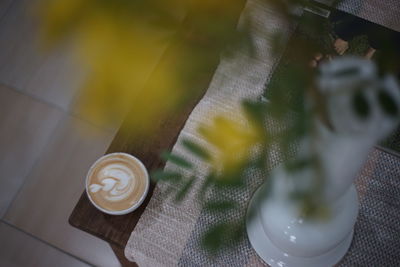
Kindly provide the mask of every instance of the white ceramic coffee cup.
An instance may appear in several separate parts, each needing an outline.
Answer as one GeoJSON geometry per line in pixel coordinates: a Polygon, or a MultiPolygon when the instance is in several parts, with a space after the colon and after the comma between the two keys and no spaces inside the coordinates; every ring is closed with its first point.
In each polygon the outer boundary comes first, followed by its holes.
{"type": "Polygon", "coordinates": [[[86,183],[85,190],[86,188],[86,193],[91,203],[99,210],[105,213],[112,215],[123,215],[131,212],[135,210],[142,204],[146,197],[149,189],[150,179],[146,168],[140,160],[133,156],[129,154],[121,152],[107,154],[101,157],[93,163],[88,172],[86,176],[86,183]],[[105,209],[99,206],[92,198],[89,192],[89,188],[90,184],[89,182],[92,171],[97,165],[99,163],[107,157],[117,156],[119,155],[123,155],[133,160],[142,170],[145,175],[144,176],[146,182],[145,189],[143,193],[140,197],[138,201],[128,208],[123,210],[114,211],[105,209]]]}

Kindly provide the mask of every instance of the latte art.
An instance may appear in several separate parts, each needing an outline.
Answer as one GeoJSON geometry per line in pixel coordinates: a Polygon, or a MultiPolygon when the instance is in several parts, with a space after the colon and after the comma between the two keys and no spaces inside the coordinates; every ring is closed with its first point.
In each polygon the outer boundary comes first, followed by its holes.
{"type": "Polygon", "coordinates": [[[87,189],[89,197],[95,204],[108,211],[120,211],[128,209],[143,199],[143,195],[147,192],[148,184],[148,180],[147,173],[142,164],[133,157],[127,154],[121,153],[115,153],[104,156],[95,163],[89,171],[87,179],[87,189]]]}
{"type": "Polygon", "coordinates": [[[109,201],[113,202],[122,200],[128,198],[133,189],[135,181],[135,175],[130,169],[125,166],[118,163],[116,163],[104,167],[98,174],[98,180],[102,184],[91,184],[89,187],[91,193],[96,193],[100,191],[100,190],[104,191],[103,197],[109,201]]]}

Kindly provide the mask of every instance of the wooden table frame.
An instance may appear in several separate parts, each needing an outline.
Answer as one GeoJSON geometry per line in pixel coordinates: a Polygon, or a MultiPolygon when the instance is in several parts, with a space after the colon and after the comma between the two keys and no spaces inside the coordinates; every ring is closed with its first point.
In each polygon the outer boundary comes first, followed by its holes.
{"type": "MultiPolygon", "coordinates": [[[[187,35],[184,40],[178,40],[173,42],[165,52],[150,78],[149,81],[170,66],[176,59],[175,51],[179,51],[180,47],[189,43],[196,47],[192,53],[207,53],[212,62],[208,62],[207,67],[199,71],[195,64],[186,64],[187,68],[192,68],[196,74],[192,77],[191,91],[194,94],[189,102],[180,111],[165,120],[154,121],[156,135],[140,137],[140,142],[133,142],[138,139],[137,135],[131,132],[130,119],[133,116],[137,116],[133,112],[129,113],[123,123],[108,149],[106,154],[114,152],[125,152],[133,155],[139,158],[150,172],[155,169],[163,168],[165,164],[159,157],[161,152],[172,149],[182,128],[193,109],[200,100],[208,87],[219,61],[220,51],[216,51],[213,46],[210,48],[211,43],[204,42],[204,39],[198,40],[192,40],[196,35],[195,29],[187,35]]],[[[137,266],[136,264],[128,261],[124,256],[124,249],[129,238],[151,198],[155,184],[152,182],[150,186],[149,192],[143,204],[135,211],[126,215],[114,216],[103,213],[95,208],[90,202],[85,192],[83,193],[69,218],[69,222],[72,226],[89,233],[108,242],[123,266],[137,266]]],[[[236,10],[238,19],[246,1],[243,0],[243,6],[236,10]]],[[[190,24],[190,16],[189,14],[183,23],[190,24]]],[[[236,29],[236,22],[230,26],[236,29]]]]}
{"type": "MultiPolygon", "coordinates": [[[[137,115],[133,113],[129,113],[107,151],[106,154],[114,152],[124,152],[129,153],[139,158],[150,172],[155,169],[164,167],[164,163],[159,157],[161,152],[172,148],[176,141],[179,134],[191,112],[204,94],[212,78],[214,72],[219,62],[219,56],[220,52],[209,48],[208,43],[194,43],[198,49],[212,53],[213,60],[207,69],[197,73],[193,81],[193,92],[197,92],[180,112],[175,114],[167,119],[154,122],[156,126],[156,134],[152,136],[147,136],[142,138],[140,143],[132,141],[137,140],[137,136],[130,132],[129,122],[131,117],[137,115]]],[[[137,266],[136,264],[128,261],[124,256],[124,248],[130,236],[151,198],[155,184],[152,181],[147,197],[142,205],[136,210],[130,214],[118,216],[108,215],[101,212],[94,207],[88,199],[86,193],[83,193],[69,218],[69,222],[72,226],[89,233],[108,242],[123,266],[137,266]]],[[[179,45],[181,47],[183,40],[172,43],[166,51],[150,78],[156,77],[158,73],[171,65],[169,64],[175,60],[175,51],[179,51],[179,45]]],[[[237,18],[242,10],[237,9],[237,18]]],[[[330,9],[329,7],[322,5],[325,8],[330,9]]],[[[184,23],[189,23],[186,19],[184,23]]]]}

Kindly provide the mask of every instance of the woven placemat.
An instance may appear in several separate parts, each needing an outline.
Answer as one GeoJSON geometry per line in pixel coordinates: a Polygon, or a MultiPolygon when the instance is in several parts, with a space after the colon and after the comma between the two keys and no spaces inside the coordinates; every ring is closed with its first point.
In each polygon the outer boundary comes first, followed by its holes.
{"type": "Polygon", "coordinates": [[[314,1],[329,5],[333,3],[338,3],[337,8],[342,11],[352,14],[380,25],[384,26],[390,29],[400,32],[400,0],[316,0],[314,1]]]}
{"type": "MultiPolygon", "coordinates": [[[[400,158],[378,149],[373,149],[369,155],[366,163],[355,182],[360,202],[360,209],[354,231],[354,237],[349,250],[338,266],[400,266],[400,158]]],[[[215,218],[210,218],[208,213],[204,212],[200,215],[182,254],[179,262],[179,266],[268,266],[257,256],[246,237],[235,249],[226,250],[217,257],[209,258],[199,245],[199,241],[203,230],[215,222],[215,218]]],[[[257,183],[249,181],[248,191],[239,193],[244,203],[248,203],[254,189],[258,187],[257,183]]],[[[246,204],[241,208],[246,209],[246,204]]]]}
{"type": "MultiPolygon", "coordinates": [[[[177,142],[173,149],[174,153],[182,156],[195,165],[199,179],[204,179],[207,173],[208,167],[205,163],[201,162],[194,156],[186,152],[181,146],[180,139],[189,138],[200,144],[206,145],[197,132],[199,124],[210,124],[213,117],[218,114],[225,114],[234,120],[241,120],[238,110],[243,99],[255,99],[261,96],[266,82],[279,59],[271,51],[272,42],[270,38],[271,34],[278,30],[288,35],[295,29],[284,24],[283,20],[277,17],[278,13],[271,9],[266,0],[249,0],[240,18],[239,25],[247,20],[251,21],[250,33],[256,48],[251,55],[248,51],[234,51],[231,56],[222,59],[214,75],[211,83],[204,97],[193,111],[180,134],[177,142]]],[[[180,205],[166,197],[165,193],[169,185],[160,182],[156,187],[153,196],[146,209],[131,235],[125,250],[126,257],[142,266],[175,266],[184,262],[190,254],[187,244],[192,244],[197,232],[201,232],[201,223],[203,219],[201,208],[195,197],[196,188],[189,193],[180,205]]],[[[178,168],[172,164],[167,163],[166,169],[171,170],[178,168]]],[[[177,170],[186,173],[183,169],[177,170]]]]}
{"type": "MultiPolygon", "coordinates": [[[[181,204],[176,204],[165,195],[169,185],[161,183],[157,185],[152,198],[131,236],[125,250],[126,257],[142,266],[266,266],[255,253],[246,237],[234,248],[227,249],[215,257],[210,257],[200,246],[200,238],[205,229],[217,222],[219,218],[210,216],[209,212],[203,212],[195,197],[197,188],[191,191],[181,204]]],[[[206,175],[208,167],[182,148],[179,141],[187,137],[201,144],[205,144],[196,131],[199,123],[209,124],[214,115],[223,113],[235,120],[241,120],[237,113],[242,99],[247,98],[254,99],[262,95],[264,86],[277,64],[279,58],[271,56],[270,51],[271,43],[267,35],[277,29],[286,29],[287,37],[294,31],[282,22],[263,0],[249,0],[241,18],[246,18],[252,21],[251,35],[257,45],[254,57],[240,51],[229,58],[222,59],[205,96],[192,112],[173,149],[174,153],[182,156],[197,166],[200,180],[206,175]]],[[[349,252],[340,264],[342,266],[395,266],[399,264],[400,246],[400,219],[396,212],[400,207],[399,199],[400,187],[399,161],[396,157],[375,149],[370,154],[368,160],[357,181],[357,186],[360,196],[361,207],[353,242],[349,252]]],[[[231,192],[231,196],[240,199],[242,214],[232,213],[227,215],[232,217],[243,216],[253,192],[259,187],[263,180],[262,174],[254,172],[247,182],[248,184],[244,189],[231,192]]],[[[186,172],[168,162],[165,169],[186,172]]],[[[270,157],[276,166],[281,160],[277,157],[270,157]]]]}
{"type": "Polygon", "coordinates": [[[359,196],[360,204],[360,209],[355,228],[353,241],[347,255],[344,257],[339,266],[400,266],[400,162],[400,158],[392,154],[383,151],[379,149],[374,149],[369,155],[368,160],[356,181],[356,185],[359,196]]]}

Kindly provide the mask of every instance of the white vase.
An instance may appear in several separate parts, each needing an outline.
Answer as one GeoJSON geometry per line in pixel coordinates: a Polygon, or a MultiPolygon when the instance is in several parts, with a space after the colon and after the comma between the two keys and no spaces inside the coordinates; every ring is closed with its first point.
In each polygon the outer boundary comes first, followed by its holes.
{"type": "Polygon", "coordinates": [[[265,262],[272,266],[295,266],[300,267],[305,266],[309,267],[316,266],[332,266],[342,258],[350,246],[353,234],[353,227],[355,223],[358,211],[358,203],[357,194],[354,185],[350,185],[343,194],[330,204],[331,216],[329,220],[310,220],[299,216],[299,206],[289,196],[289,191],[292,187],[292,181],[283,168],[277,168],[270,178],[274,179],[272,183],[265,184],[257,190],[250,203],[246,226],[249,239],[254,249],[265,262]],[[270,189],[270,194],[265,192],[270,189]]]}
{"type": "Polygon", "coordinates": [[[291,198],[289,194],[299,188],[311,186],[313,181],[309,178],[316,174],[312,167],[307,167],[295,172],[289,172],[282,166],[275,169],[269,177],[270,181],[261,186],[256,192],[251,200],[248,210],[246,225],[249,241],[259,256],[267,263],[272,266],[294,266],[298,267],[327,266],[333,266],[345,255],[352,241],[353,231],[358,212],[358,199],[356,190],[353,182],[366,159],[369,151],[377,141],[388,134],[396,125],[398,121],[398,116],[389,116],[382,108],[377,98],[377,90],[385,90],[392,98],[400,110],[400,91],[393,78],[378,79],[372,62],[351,58],[336,60],[322,67],[322,72],[328,79],[322,78],[319,82],[321,91],[328,95],[327,111],[334,130],[330,130],[316,120],[316,133],[311,140],[303,140],[304,148],[312,141],[314,146],[313,154],[305,149],[300,150],[299,157],[317,156],[324,174],[324,182],[321,193],[323,199],[331,213],[329,219],[321,220],[302,217],[298,203],[291,198]],[[368,86],[363,92],[370,108],[368,119],[355,116],[352,104],[352,89],[358,90],[355,78],[332,79],[336,72],[348,67],[359,68],[361,76],[358,80],[365,78],[363,82],[368,86]],[[371,83],[365,83],[369,78],[371,83]]]}

